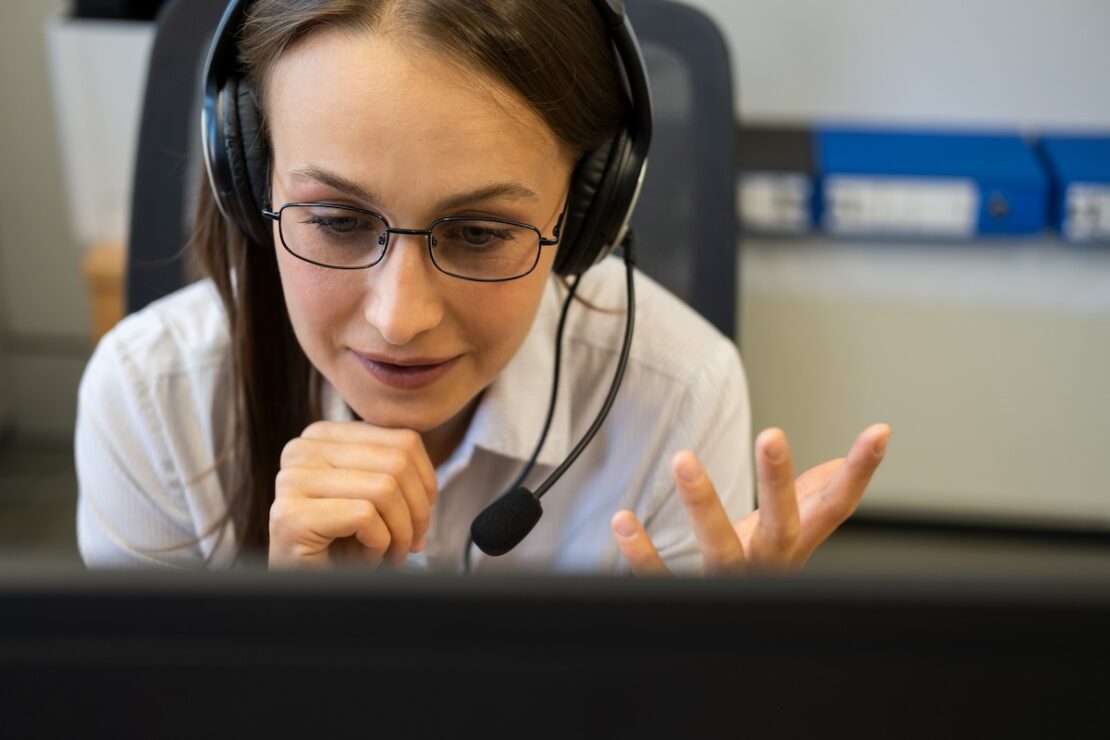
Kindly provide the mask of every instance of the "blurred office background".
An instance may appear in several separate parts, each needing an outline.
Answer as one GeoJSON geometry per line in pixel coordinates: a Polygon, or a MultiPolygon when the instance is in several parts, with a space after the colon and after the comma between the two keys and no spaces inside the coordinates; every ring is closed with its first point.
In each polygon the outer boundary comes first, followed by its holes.
{"type": "MultiPolygon", "coordinates": [[[[740,346],[749,375],[755,427],[784,426],[801,467],[843,454],[857,430],[876,420],[890,421],[894,430],[890,452],[856,520],[814,558],[814,569],[1102,568],[1110,566],[1110,455],[1110,246],[1077,248],[1046,237],[950,243],[833,240],[812,235],[793,238],[742,237],[740,245],[740,346]]],[[[1102,0],[889,0],[688,0],[717,21],[731,47],[738,122],[806,125],[829,121],[981,128],[1109,131],[1110,4],[1102,0]]],[[[77,385],[93,341],[89,254],[106,236],[71,212],[72,167],[61,143],[78,137],[108,140],[121,130],[98,131],[102,121],[62,119],[48,49],[48,24],[73,10],[68,0],[9,0],[0,6],[0,165],[3,193],[0,203],[0,560],[73,560],[76,483],[70,458],[77,385]]],[[[101,164],[105,172],[131,166],[124,160],[101,164]]],[[[84,92],[109,97],[118,94],[105,87],[84,92]]],[[[126,183],[105,182],[108,196],[126,183]]],[[[141,50],[133,28],[122,31],[141,50]]],[[[126,93],[117,110],[127,118],[126,93]]]]}

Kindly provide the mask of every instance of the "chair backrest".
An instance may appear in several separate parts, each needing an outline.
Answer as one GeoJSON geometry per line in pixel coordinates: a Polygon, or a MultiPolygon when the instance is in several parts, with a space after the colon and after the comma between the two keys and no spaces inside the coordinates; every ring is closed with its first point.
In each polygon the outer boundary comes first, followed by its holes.
{"type": "Polygon", "coordinates": [[[164,7],[158,18],[158,28],[151,52],[135,162],[127,271],[127,311],[133,312],[181,287],[185,283],[182,255],[191,230],[195,194],[201,172],[199,111],[201,106],[202,68],[211,36],[227,4],[226,0],[173,0],[164,7]]]}
{"type": "MultiPolygon", "coordinates": [[[[642,45],[654,101],[654,131],[647,175],[633,223],[637,236],[640,267],[704,315],[728,336],[735,336],[737,259],[736,246],[733,98],[729,57],[723,38],[711,20],[698,10],[667,0],[627,0],[628,12],[642,45]]],[[[181,255],[188,238],[195,192],[199,176],[199,112],[202,66],[209,39],[227,0],[173,0],[162,12],[151,56],[136,161],[127,283],[127,306],[130,313],[184,285],[181,255]]]]}
{"type": "Polygon", "coordinates": [[[627,0],[626,7],[644,54],[654,105],[653,136],[644,186],[632,222],[637,238],[638,266],[713,323],[725,336],[737,337],[737,226],[734,153],[735,127],[730,60],[725,40],[712,20],[698,9],[667,0],[627,0]]]}

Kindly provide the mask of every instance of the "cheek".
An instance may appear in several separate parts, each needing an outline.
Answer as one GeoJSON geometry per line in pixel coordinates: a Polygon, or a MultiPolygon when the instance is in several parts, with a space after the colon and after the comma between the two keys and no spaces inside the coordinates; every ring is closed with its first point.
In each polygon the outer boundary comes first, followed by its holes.
{"type": "Polygon", "coordinates": [[[481,294],[459,304],[456,314],[467,331],[470,341],[481,350],[482,373],[492,378],[511,360],[529,332],[542,297],[545,280],[538,275],[534,283],[512,282],[479,286],[481,294]]]}
{"type": "Polygon", "coordinates": [[[521,280],[481,285],[475,284],[477,289],[471,299],[459,305],[467,312],[465,321],[470,330],[472,340],[484,350],[483,368],[491,379],[510,361],[530,331],[552,271],[555,252],[545,250],[535,271],[521,280]]]}
{"type": "Polygon", "coordinates": [[[353,312],[358,312],[358,295],[343,284],[348,276],[342,272],[321,269],[292,257],[279,247],[278,264],[285,301],[295,333],[302,347],[315,363],[321,358],[314,357],[315,351],[327,344],[327,336],[334,330],[338,330],[353,312]]]}

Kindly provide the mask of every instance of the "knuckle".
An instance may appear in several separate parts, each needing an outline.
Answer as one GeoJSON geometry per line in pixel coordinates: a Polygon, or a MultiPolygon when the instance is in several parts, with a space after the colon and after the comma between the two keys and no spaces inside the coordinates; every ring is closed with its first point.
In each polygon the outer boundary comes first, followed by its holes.
{"type": "Polygon", "coordinates": [[[279,500],[284,497],[292,494],[295,490],[297,486],[298,474],[291,468],[282,468],[278,472],[275,478],[275,499],[279,500]]]}
{"type": "Polygon", "coordinates": [[[329,436],[328,433],[333,422],[319,420],[311,423],[305,427],[301,435],[302,437],[311,438],[323,438],[329,436]]]}
{"type": "Polygon", "coordinates": [[[383,476],[383,482],[378,497],[384,506],[395,506],[402,500],[401,489],[396,479],[391,476],[383,476]]]}
{"type": "Polygon", "coordinates": [[[399,478],[406,472],[408,465],[408,457],[403,451],[396,449],[392,449],[384,456],[383,463],[383,472],[387,473],[395,479],[399,478]]]}
{"type": "Polygon", "coordinates": [[[295,507],[291,501],[287,498],[277,498],[271,505],[269,512],[269,518],[271,533],[276,529],[283,531],[288,528],[288,523],[292,521],[295,517],[295,507]]]}
{"type": "Polygon", "coordinates": [[[765,544],[778,552],[784,552],[792,550],[798,536],[798,527],[791,525],[781,525],[770,529],[764,533],[763,539],[765,544]]]}
{"type": "Polygon", "coordinates": [[[378,513],[377,508],[372,501],[366,500],[359,500],[356,504],[356,514],[358,521],[364,525],[370,523],[378,517],[378,513]]]}
{"type": "Polygon", "coordinates": [[[285,468],[293,464],[300,459],[303,445],[300,437],[289,440],[283,447],[280,456],[280,467],[285,468]]]}
{"type": "Polygon", "coordinates": [[[717,497],[715,490],[711,484],[706,483],[702,485],[695,485],[680,490],[683,499],[687,506],[691,508],[701,509],[714,505],[717,497]]]}
{"type": "Polygon", "coordinates": [[[786,485],[791,481],[791,471],[787,466],[781,465],[768,465],[761,469],[761,477],[765,483],[775,487],[786,485]]]}
{"type": "Polygon", "coordinates": [[[295,561],[297,561],[309,558],[317,553],[317,550],[308,544],[299,542],[293,544],[290,550],[290,554],[295,561]]]}
{"type": "Polygon", "coordinates": [[[404,430],[399,430],[398,435],[399,445],[402,450],[409,453],[415,453],[422,449],[423,445],[421,435],[414,430],[406,429],[404,430]]]}

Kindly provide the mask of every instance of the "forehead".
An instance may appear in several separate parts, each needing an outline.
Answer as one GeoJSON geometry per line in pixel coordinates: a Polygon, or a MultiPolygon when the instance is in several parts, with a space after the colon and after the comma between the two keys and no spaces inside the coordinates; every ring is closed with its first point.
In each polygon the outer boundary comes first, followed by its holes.
{"type": "MultiPolygon", "coordinates": [[[[404,177],[437,187],[454,185],[456,180],[477,175],[545,178],[560,160],[570,160],[550,128],[522,99],[490,76],[396,35],[376,35],[364,32],[324,31],[302,40],[283,55],[266,81],[266,114],[275,149],[275,167],[298,167],[307,161],[357,178],[404,177]]],[[[369,189],[380,190],[382,183],[372,182],[369,189]]]]}

